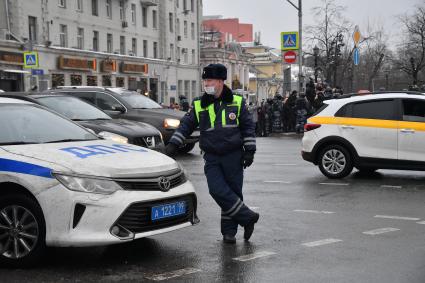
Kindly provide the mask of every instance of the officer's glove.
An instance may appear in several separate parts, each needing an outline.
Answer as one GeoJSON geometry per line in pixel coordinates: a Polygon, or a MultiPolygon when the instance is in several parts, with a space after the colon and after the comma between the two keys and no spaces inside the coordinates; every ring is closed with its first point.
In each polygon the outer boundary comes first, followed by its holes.
{"type": "Polygon", "coordinates": [[[165,148],[165,154],[168,156],[173,157],[177,154],[178,146],[173,143],[168,143],[166,147],[165,148]]]}
{"type": "Polygon", "coordinates": [[[241,164],[243,167],[245,169],[250,166],[251,166],[254,160],[254,152],[250,151],[244,151],[242,157],[241,164]]]}

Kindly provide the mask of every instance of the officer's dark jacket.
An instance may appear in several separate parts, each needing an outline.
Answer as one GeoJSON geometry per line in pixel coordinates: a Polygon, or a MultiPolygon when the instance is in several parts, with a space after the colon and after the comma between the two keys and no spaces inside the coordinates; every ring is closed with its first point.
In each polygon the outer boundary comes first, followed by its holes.
{"type": "Polygon", "coordinates": [[[183,144],[185,138],[189,137],[195,129],[199,126],[200,132],[200,148],[205,152],[219,155],[223,155],[233,151],[242,149],[254,152],[256,151],[255,134],[255,125],[252,119],[252,115],[248,112],[244,98],[242,101],[240,111],[236,105],[234,96],[237,96],[225,85],[220,99],[215,99],[214,96],[204,93],[202,97],[195,98],[192,104],[192,108],[183,118],[179,127],[170,140],[170,142],[179,146],[183,144]],[[213,128],[212,126],[208,109],[211,104],[214,104],[216,120],[213,128]],[[199,104],[200,100],[200,105],[203,110],[197,114],[195,110],[195,104],[199,104]],[[224,124],[222,118],[226,119],[224,124]]]}

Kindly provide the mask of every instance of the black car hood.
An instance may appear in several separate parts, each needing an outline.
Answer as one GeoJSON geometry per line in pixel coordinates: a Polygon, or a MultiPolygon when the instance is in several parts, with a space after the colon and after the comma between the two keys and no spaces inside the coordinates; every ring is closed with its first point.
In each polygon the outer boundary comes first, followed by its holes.
{"type": "Polygon", "coordinates": [[[128,137],[154,136],[161,134],[155,127],[145,123],[127,120],[121,119],[112,119],[110,120],[95,120],[81,121],[77,121],[80,125],[93,130],[97,133],[104,131],[112,132],[113,133],[128,137]]]}
{"type": "Polygon", "coordinates": [[[139,114],[143,116],[147,116],[165,119],[168,118],[180,120],[187,113],[182,111],[170,109],[159,108],[157,109],[131,109],[131,114],[135,114],[135,113],[139,114]]]}

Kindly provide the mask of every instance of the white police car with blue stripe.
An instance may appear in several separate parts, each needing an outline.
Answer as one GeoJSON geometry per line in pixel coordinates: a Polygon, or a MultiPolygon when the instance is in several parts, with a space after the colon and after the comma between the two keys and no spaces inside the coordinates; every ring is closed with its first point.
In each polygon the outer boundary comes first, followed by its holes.
{"type": "Polygon", "coordinates": [[[0,263],[15,266],[31,265],[41,257],[46,246],[69,247],[78,247],[121,243],[144,237],[166,232],[193,225],[199,222],[196,213],[197,200],[193,186],[186,178],[183,170],[178,163],[163,154],[133,145],[123,144],[101,139],[75,123],[40,106],[19,100],[4,98],[0,98],[0,263]]]}

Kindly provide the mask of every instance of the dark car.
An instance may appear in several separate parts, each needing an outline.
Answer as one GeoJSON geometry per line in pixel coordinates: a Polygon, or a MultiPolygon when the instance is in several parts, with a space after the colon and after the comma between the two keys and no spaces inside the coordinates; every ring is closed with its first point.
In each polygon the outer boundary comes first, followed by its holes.
{"type": "MultiPolygon", "coordinates": [[[[150,124],[157,128],[162,134],[164,143],[167,144],[174,132],[178,127],[185,113],[181,111],[169,109],[165,109],[156,102],[147,97],[136,92],[118,88],[88,87],[59,87],[58,89],[48,90],[47,93],[62,94],[70,95],[84,100],[91,103],[104,111],[112,117],[143,122],[150,124]]],[[[184,154],[191,151],[199,140],[199,132],[197,131],[192,136],[185,140],[185,144],[178,150],[184,154]]]]}
{"type": "Polygon", "coordinates": [[[1,97],[10,97],[29,101],[46,107],[72,120],[86,128],[90,129],[103,138],[114,140],[118,142],[126,142],[141,146],[162,152],[164,148],[164,144],[161,137],[161,133],[154,127],[145,123],[119,119],[113,119],[101,110],[90,104],[75,97],[63,95],[16,93],[2,93],[1,97]]]}

